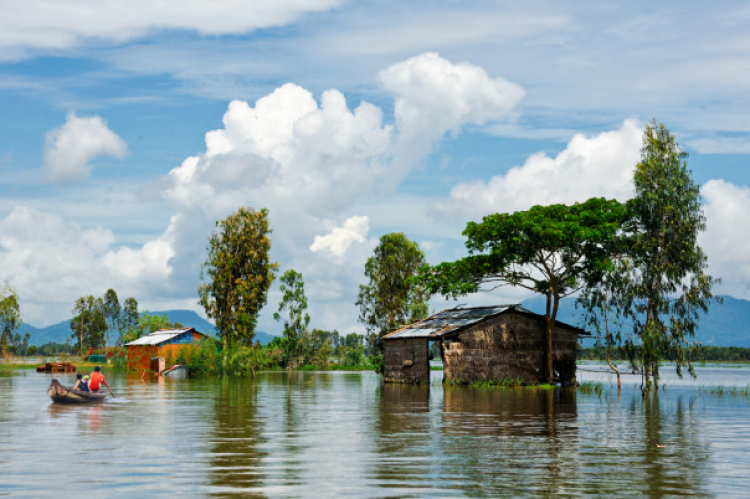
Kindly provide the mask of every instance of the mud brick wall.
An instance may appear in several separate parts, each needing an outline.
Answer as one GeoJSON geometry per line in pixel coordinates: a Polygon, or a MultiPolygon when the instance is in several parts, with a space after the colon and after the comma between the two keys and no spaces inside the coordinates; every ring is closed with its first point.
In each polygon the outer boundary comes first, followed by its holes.
{"type": "Polygon", "coordinates": [[[389,339],[384,342],[384,380],[388,382],[409,383],[428,383],[430,373],[428,355],[428,342],[426,338],[389,339]]]}
{"type": "MultiPolygon", "coordinates": [[[[546,336],[543,320],[509,312],[459,333],[449,341],[443,342],[445,378],[459,382],[467,382],[504,379],[520,379],[527,382],[534,383],[543,381],[543,367],[545,352],[546,336]]],[[[553,362],[557,370],[564,373],[563,378],[575,377],[576,342],[578,337],[574,332],[557,327],[553,339],[553,362]]]]}

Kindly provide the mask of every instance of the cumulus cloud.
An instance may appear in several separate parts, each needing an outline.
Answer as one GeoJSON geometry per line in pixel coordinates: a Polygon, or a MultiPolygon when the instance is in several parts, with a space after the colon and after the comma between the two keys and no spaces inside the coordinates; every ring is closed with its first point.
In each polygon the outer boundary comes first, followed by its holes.
{"type": "Polygon", "coordinates": [[[449,202],[435,208],[442,215],[456,212],[476,217],[495,212],[509,212],[527,209],[536,204],[581,202],[595,195],[623,200],[633,197],[632,175],[635,164],[639,161],[642,142],[642,129],[637,120],[625,120],[618,130],[604,132],[593,137],[577,134],[571,139],[566,148],[553,158],[542,152],[530,156],[523,165],[513,168],[504,174],[495,176],[487,181],[477,181],[458,184],[451,190],[449,202]]]}
{"type": "Polygon", "coordinates": [[[83,295],[103,294],[110,286],[126,296],[135,294],[141,298],[153,299],[168,289],[168,261],[172,254],[171,245],[161,237],[137,249],[115,247],[115,235],[108,229],[84,229],[78,224],[69,222],[58,215],[18,205],[0,222],[0,265],[4,270],[4,278],[9,280],[21,295],[24,317],[36,325],[43,325],[67,316],[76,298],[83,295]]]}
{"type": "Polygon", "coordinates": [[[403,146],[421,155],[429,151],[433,142],[441,138],[447,132],[457,133],[464,125],[480,125],[512,117],[512,112],[525,94],[523,88],[500,77],[493,78],[481,67],[465,62],[456,64],[441,57],[436,53],[425,53],[393,65],[380,73],[379,77],[384,88],[395,94],[395,119],[403,146]]]}
{"type": "Polygon", "coordinates": [[[750,188],[733,184],[722,180],[711,180],[702,187],[701,193],[706,202],[704,209],[707,220],[707,228],[700,238],[700,244],[708,256],[710,271],[714,276],[722,278],[721,292],[750,300],[750,261],[746,258],[750,250],[750,221],[746,215],[750,209],[750,188]]]}
{"type": "Polygon", "coordinates": [[[45,147],[45,167],[50,181],[57,182],[69,182],[78,181],[88,176],[91,170],[90,161],[98,156],[112,156],[121,159],[127,155],[127,145],[120,137],[108,128],[106,122],[98,116],[80,118],[71,112],[68,116],[65,124],[47,133],[45,147]]]}
{"type": "Polygon", "coordinates": [[[337,256],[342,256],[350,246],[354,242],[364,243],[369,229],[369,218],[365,216],[354,216],[346,220],[343,226],[333,228],[330,233],[324,236],[316,236],[314,241],[310,248],[312,252],[327,251],[337,256]]]}
{"type": "Polygon", "coordinates": [[[284,25],[294,21],[306,13],[328,10],[341,4],[343,0],[285,0],[270,2],[260,2],[241,0],[223,0],[184,2],[169,0],[156,2],[145,0],[135,0],[125,3],[114,0],[98,1],[94,7],[85,0],[71,0],[63,4],[41,0],[29,0],[22,2],[3,2],[3,15],[0,19],[0,47],[57,48],[66,48],[74,46],[89,38],[119,42],[135,39],[162,30],[191,30],[206,35],[239,34],[261,28],[284,25]]]}

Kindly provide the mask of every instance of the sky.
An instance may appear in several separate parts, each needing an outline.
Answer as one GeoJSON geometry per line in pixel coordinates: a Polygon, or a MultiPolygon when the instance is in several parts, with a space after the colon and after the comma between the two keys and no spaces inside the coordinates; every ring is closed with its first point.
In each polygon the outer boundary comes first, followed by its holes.
{"type": "MultiPolygon", "coordinates": [[[[122,300],[135,296],[142,310],[191,309],[202,313],[196,294],[208,238],[216,223],[242,206],[269,209],[273,260],[304,275],[312,327],[363,332],[355,303],[365,264],[382,235],[397,231],[418,242],[432,265],[466,256],[462,232],[468,222],[492,213],[525,210],[536,204],[571,203],[597,196],[625,200],[633,195],[632,172],[640,157],[643,127],[653,118],[666,125],[689,155],[688,164],[701,188],[708,227],[699,240],[709,259],[709,273],[722,279],[718,293],[750,300],[750,118],[750,5],[729,0],[717,6],[691,1],[641,2],[365,1],[325,0],[98,1],[0,0],[0,277],[18,292],[24,321],[39,327],[68,320],[77,297],[115,289],[122,300]]],[[[459,304],[477,305],[519,302],[529,296],[519,289],[505,288],[461,298],[459,304]]],[[[277,334],[282,327],[271,318],[280,300],[277,281],[259,318],[258,329],[277,334]]],[[[437,297],[429,304],[434,311],[457,303],[437,297]]]]}

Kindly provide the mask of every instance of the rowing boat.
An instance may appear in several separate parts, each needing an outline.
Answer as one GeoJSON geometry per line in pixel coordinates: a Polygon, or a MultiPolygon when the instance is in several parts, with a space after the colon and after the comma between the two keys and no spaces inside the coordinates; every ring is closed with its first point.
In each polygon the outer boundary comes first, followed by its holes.
{"type": "Polygon", "coordinates": [[[51,398],[53,402],[58,403],[76,404],[98,402],[103,401],[107,396],[106,392],[99,393],[89,392],[84,392],[61,385],[57,379],[53,378],[50,386],[48,389],[48,394],[51,398]]]}

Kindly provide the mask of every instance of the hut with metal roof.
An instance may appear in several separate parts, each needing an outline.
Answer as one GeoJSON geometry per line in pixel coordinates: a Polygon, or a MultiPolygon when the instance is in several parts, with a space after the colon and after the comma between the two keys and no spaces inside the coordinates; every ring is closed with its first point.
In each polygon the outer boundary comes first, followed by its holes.
{"type": "MultiPolygon", "coordinates": [[[[546,341],[545,318],[518,305],[502,305],[498,306],[449,309],[418,322],[404,327],[384,337],[384,377],[386,382],[420,383],[429,381],[429,342],[439,341],[444,370],[444,379],[462,383],[510,379],[533,383],[544,381],[545,347],[546,341]]],[[[557,379],[564,384],[575,381],[576,346],[579,335],[588,335],[585,330],[557,321],[553,338],[553,368],[557,379]]]]}
{"type": "MultiPolygon", "coordinates": [[[[176,354],[179,350],[196,345],[199,340],[208,336],[192,328],[181,328],[177,329],[160,330],[137,339],[126,344],[128,351],[127,356],[128,360],[127,365],[128,370],[142,370],[153,369],[151,360],[159,357],[164,358],[176,354]]],[[[153,370],[161,371],[162,367],[153,370]]]]}

